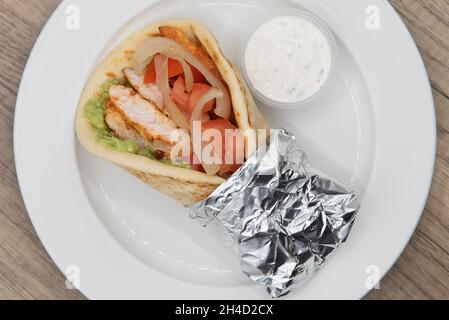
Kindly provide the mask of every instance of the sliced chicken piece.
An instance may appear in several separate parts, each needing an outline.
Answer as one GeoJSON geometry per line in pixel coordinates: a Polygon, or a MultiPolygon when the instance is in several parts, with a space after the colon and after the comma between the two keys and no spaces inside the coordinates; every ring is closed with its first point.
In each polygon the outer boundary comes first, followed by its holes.
{"type": "MultiPolygon", "coordinates": [[[[116,133],[116,135],[123,139],[129,139],[134,141],[138,143],[138,145],[151,148],[152,150],[156,150],[155,146],[146,139],[139,135],[138,131],[137,131],[130,125],[126,121],[119,109],[117,109],[111,102],[107,107],[105,115],[105,121],[110,128],[116,133]]],[[[164,146],[161,147],[164,148],[164,146]]]]}
{"type": "Polygon", "coordinates": [[[126,68],[122,70],[122,71],[134,89],[145,99],[153,103],[161,110],[163,106],[163,96],[156,84],[148,83],[150,84],[144,84],[144,77],[139,75],[131,68],[126,68]]]}
{"type": "Polygon", "coordinates": [[[144,99],[132,89],[117,85],[112,85],[109,90],[110,96],[110,103],[108,103],[105,118],[107,124],[121,139],[131,139],[143,146],[151,148],[152,150],[161,152],[166,157],[170,157],[172,148],[179,143],[183,145],[190,145],[190,135],[185,131],[178,129],[171,119],[164,114],[152,103],[144,99]],[[179,136],[174,135],[175,131],[179,136]]]}

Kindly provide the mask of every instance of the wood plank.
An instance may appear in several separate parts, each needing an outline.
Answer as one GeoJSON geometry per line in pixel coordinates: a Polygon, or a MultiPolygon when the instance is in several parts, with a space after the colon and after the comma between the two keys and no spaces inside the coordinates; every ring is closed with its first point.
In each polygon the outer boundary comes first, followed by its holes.
{"type": "Polygon", "coordinates": [[[448,281],[449,269],[449,243],[448,239],[449,229],[449,65],[449,0],[392,0],[390,2],[400,14],[414,38],[423,57],[432,85],[436,108],[438,131],[438,147],[435,174],[429,199],[421,221],[416,232],[409,245],[393,268],[381,283],[380,290],[373,290],[366,299],[449,299],[448,281]]]}
{"type": "Polygon", "coordinates": [[[83,299],[82,295],[77,291],[66,289],[64,277],[49,257],[38,238],[26,212],[17,183],[13,159],[12,136],[14,107],[17,92],[23,70],[32,46],[44,24],[58,4],[60,0],[31,1],[1,0],[0,5],[0,68],[0,132],[0,143],[3,147],[0,156],[0,212],[0,299],[83,299]]]}

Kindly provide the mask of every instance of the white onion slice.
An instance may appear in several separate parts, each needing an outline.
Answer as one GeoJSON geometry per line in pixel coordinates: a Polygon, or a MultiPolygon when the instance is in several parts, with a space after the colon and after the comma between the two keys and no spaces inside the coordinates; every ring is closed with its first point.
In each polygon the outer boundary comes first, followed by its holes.
{"type": "Polygon", "coordinates": [[[221,168],[221,164],[202,164],[203,167],[206,172],[207,175],[213,176],[217,174],[220,170],[221,168]]]}
{"type": "Polygon", "coordinates": [[[192,91],[194,82],[193,73],[191,68],[189,64],[183,59],[177,59],[182,66],[184,73],[185,84],[186,92],[189,93],[192,91]]]}
{"type": "Polygon", "coordinates": [[[196,121],[200,121],[202,120],[203,110],[206,104],[210,101],[214,99],[219,99],[223,97],[223,92],[213,87],[212,87],[202,95],[202,96],[197,103],[192,113],[191,120],[191,128],[193,128],[193,122],[196,121]]]}
{"type": "MultiPolygon", "coordinates": [[[[203,118],[203,110],[205,105],[210,101],[214,99],[219,99],[223,97],[223,92],[213,87],[206,92],[205,92],[196,105],[191,117],[191,121],[190,126],[192,131],[194,127],[194,121],[201,121],[203,118]]],[[[216,175],[221,168],[222,164],[211,164],[203,162],[203,157],[201,157],[201,163],[204,169],[208,175],[216,175]]],[[[193,131],[192,136],[193,138],[193,131]]]]}
{"type": "Polygon", "coordinates": [[[154,58],[156,74],[156,84],[160,91],[161,91],[163,98],[163,103],[165,107],[167,104],[170,93],[170,89],[168,75],[168,58],[160,54],[157,54],[154,58]]]}
{"type": "Polygon", "coordinates": [[[186,118],[184,114],[172,99],[173,98],[169,97],[166,106],[166,110],[168,114],[169,114],[172,121],[180,128],[184,129],[188,131],[190,130],[189,123],[186,118]]]}
{"type": "Polygon", "coordinates": [[[157,53],[161,53],[170,58],[178,60],[183,59],[198,70],[204,76],[211,86],[215,87],[223,92],[223,96],[217,100],[217,105],[215,111],[216,114],[221,117],[226,119],[230,119],[232,113],[230,96],[224,84],[209,70],[193,55],[184,47],[175,41],[164,37],[156,37],[145,42],[142,46],[138,48],[134,56],[137,70],[143,70],[157,53]]]}
{"type": "Polygon", "coordinates": [[[162,92],[165,109],[169,115],[172,121],[179,127],[186,130],[189,130],[189,124],[187,120],[182,112],[170,96],[170,89],[168,75],[168,57],[161,54],[157,54],[154,58],[155,63],[156,75],[156,83],[160,91],[162,92]]]}

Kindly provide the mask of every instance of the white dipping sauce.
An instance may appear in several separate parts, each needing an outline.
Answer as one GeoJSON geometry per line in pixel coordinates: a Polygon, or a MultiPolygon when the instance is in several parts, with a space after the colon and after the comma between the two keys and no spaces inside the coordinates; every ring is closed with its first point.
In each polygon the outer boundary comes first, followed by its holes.
{"type": "Polygon", "coordinates": [[[324,84],[329,76],[332,64],[332,54],[330,45],[325,35],[316,25],[298,16],[285,15],[272,19],[259,27],[250,39],[245,52],[245,67],[249,79],[257,91],[269,98],[276,101],[286,103],[297,102],[308,98],[315,94],[324,84]]]}

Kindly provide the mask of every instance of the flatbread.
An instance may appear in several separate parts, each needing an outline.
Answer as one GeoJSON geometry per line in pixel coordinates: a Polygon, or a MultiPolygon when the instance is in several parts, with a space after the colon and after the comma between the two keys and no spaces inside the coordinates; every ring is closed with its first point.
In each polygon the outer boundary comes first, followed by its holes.
{"type": "Polygon", "coordinates": [[[87,102],[93,97],[99,93],[103,83],[109,79],[122,76],[122,69],[132,66],[134,52],[142,44],[153,37],[159,36],[159,26],[170,26],[178,28],[183,31],[185,35],[203,46],[216,65],[224,81],[229,89],[236,121],[238,126],[245,133],[245,151],[247,158],[256,151],[257,147],[256,135],[248,129],[268,129],[267,124],[257,107],[250,93],[239,72],[224,56],[215,38],[205,26],[194,20],[174,20],[153,24],[145,27],[133,34],[110,53],[98,67],[88,81],[80,99],[76,116],[76,129],[79,142],[91,153],[123,168],[137,177],[147,184],[175,199],[184,205],[190,205],[199,201],[203,200],[225,180],[218,176],[212,176],[193,170],[173,166],[141,156],[123,152],[116,151],[99,143],[95,132],[85,116],[84,109],[87,102]]]}

